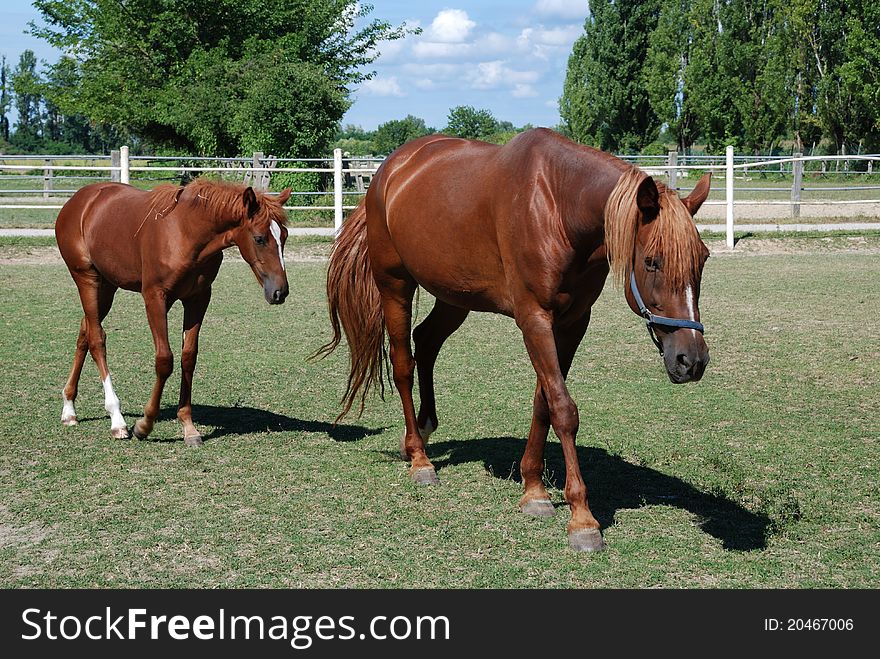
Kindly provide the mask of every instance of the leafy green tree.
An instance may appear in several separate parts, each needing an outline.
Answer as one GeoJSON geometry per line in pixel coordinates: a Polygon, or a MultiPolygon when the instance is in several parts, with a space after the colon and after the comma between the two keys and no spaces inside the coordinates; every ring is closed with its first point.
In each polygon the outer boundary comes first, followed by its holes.
{"type": "Polygon", "coordinates": [[[837,152],[854,152],[861,142],[876,149],[880,140],[880,8],[871,1],[790,0],[782,6],[791,31],[791,41],[797,54],[796,62],[802,69],[797,72],[797,129],[801,132],[815,124],[832,142],[837,152]]]}
{"type": "Polygon", "coordinates": [[[8,142],[10,135],[10,127],[9,120],[6,115],[11,106],[12,100],[12,94],[10,76],[10,70],[4,55],[0,61],[0,139],[8,142]]]}
{"type": "Polygon", "coordinates": [[[40,139],[42,130],[41,97],[41,80],[37,71],[37,60],[34,52],[28,49],[22,53],[18,64],[11,74],[11,84],[14,95],[13,102],[17,113],[15,134],[12,139],[16,144],[25,148],[34,148],[40,139]]]}
{"type": "Polygon", "coordinates": [[[278,155],[315,155],[323,151],[335,133],[338,122],[351,103],[350,87],[374,75],[366,68],[376,59],[380,42],[401,38],[411,30],[376,19],[366,22],[372,7],[351,0],[165,0],[34,0],[47,26],[31,25],[31,32],[80,60],[78,88],[53,99],[64,113],[85,115],[91,122],[133,134],[152,146],[213,155],[231,155],[257,150],[278,155]]]}
{"type": "Polygon", "coordinates": [[[560,100],[560,114],[575,139],[609,151],[638,150],[655,139],[659,133],[661,123],[650,102],[643,75],[650,37],[657,24],[662,0],[590,0],[590,14],[585,23],[585,32],[575,43],[569,60],[563,94],[560,100]]]}
{"type": "Polygon", "coordinates": [[[694,45],[694,30],[691,20],[691,0],[669,0],[663,4],[656,28],[651,36],[643,72],[643,80],[650,104],[659,121],[667,126],[667,131],[675,140],[679,151],[686,152],[698,138],[698,126],[689,89],[684,85],[694,45]]]}
{"type": "Polygon", "coordinates": [[[471,106],[457,106],[449,110],[447,126],[443,132],[451,135],[468,139],[485,139],[497,131],[498,123],[492,113],[485,109],[476,109],[471,106]]]}
{"type": "Polygon", "coordinates": [[[419,137],[433,133],[432,129],[428,127],[423,119],[408,114],[404,119],[388,121],[378,126],[373,141],[378,153],[387,155],[403,144],[419,137]]]}
{"type": "Polygon", "coordinates": [[[49,71],[43,85],[45,101],[45,138],[55,143],[58,148],[53,150],[91,152],[93,148],[93,132],[86,117],[82,115],[64,113],[57,99],[63,99],[78,87],[80,78],[76,61],[72,57],[64,56],[49,71]]]}

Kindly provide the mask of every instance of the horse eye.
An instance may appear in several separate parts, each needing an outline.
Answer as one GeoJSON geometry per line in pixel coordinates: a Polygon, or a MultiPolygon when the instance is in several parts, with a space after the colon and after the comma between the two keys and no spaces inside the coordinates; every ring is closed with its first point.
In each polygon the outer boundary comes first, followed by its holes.
{"type": "Polygon", "coordinates": [[[660,264],[658,259],[651,257],[647,257],[649,258],[645,258],[645,267],[648,272],[653,272],[660,268],[660,264]]]}
{"type": "Polygon", "coordinates": [[[254,238],[255,243],[259,246],[265,246],[267,243],[266,238],[262,236],[258,235],[257,234],[254,238]]]}

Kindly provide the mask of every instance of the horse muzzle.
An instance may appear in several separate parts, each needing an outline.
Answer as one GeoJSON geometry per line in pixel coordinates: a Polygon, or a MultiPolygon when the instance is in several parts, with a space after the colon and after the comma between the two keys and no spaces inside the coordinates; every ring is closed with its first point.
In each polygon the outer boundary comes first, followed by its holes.
{"type": "Polygon", "coordinates": [[[664,351],[664,363],[670,381],[675,384],[680,384],[688,382],[696,382],[701,379],[709,362],[708,348],[701,339],[701,346],[689,346],[682,349],[664,351]]]}
{"type": "Polygon", "coordinates": [[[287,282],[280,283],[271,281],[269,278],[265,278],[263,282],[264,294],[266,300],[270,305],[283,304],[289,293],[289,287],[287,282]]]}

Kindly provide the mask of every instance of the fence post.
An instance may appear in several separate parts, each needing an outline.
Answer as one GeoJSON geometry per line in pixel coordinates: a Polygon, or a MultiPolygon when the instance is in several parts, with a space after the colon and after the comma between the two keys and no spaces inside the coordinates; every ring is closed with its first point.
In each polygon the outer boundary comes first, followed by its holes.
{"type": "Polygon", "coordinates": [[[130,175],[129,146],[122,146],[120,149],[120,182],[126,184],[130,184],[130,175]]]}
{"type": "Polygon", "coordinates": [[[803,170],[804,163],[801,159],[803,154],[798,152],[793,154],[794,161],[793,162],[793,181],[791,194],[792,204],[792,218],[800,218],[800,206],[802,186],[803,170]]]}
{"type": "Polygon", "coordinates": [[[342,163],[342,149],[336,148],[333,153],[334,187],[334,227],[337,235],[341,228],[343,221],[343,206],[342,163]]]}
{"type": "Polygon", "coordinates": [[[52,182],[53,170],[50,168],[52,163],[52,159],[45,159],[44,162],[45,166],[43,180],[43,198],[48,198],[53,187],[53,180],[52,182]]]}
{"type": "Polygon", "coordinates": [[[734,192],[733,188],[734,172],[733,168],[734,158],[734,146],[727,146],[726,150],[726,243],[728,248],[733,249],[734,245],[734,214],[733,210],[734,192]]]}
{"type": "Polygon", "coordinates": [[[668,174],[669,188],[672,190],[677,190],[677,151],[670,150],[668,153],[668,174]]]}
{"type": "Polygon", "coordinates": [[[120,163],[120,150],[111,150],[111,167],[110,178],[111,182],[120,182],[121,178],[120,163]]]}

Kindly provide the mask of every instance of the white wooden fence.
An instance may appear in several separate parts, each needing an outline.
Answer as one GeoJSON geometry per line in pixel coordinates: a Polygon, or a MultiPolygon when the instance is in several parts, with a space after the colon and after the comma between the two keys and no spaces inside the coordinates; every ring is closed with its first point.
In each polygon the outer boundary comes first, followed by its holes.
{"type": "MultiPolygon", "coordinates": [[[[0,195],[42,195],[43,199],[72,194],[75,190],[58,189],[54,185],[65,177],[54,175],[54,171],[98,173],[94,180],[113,180],[129,183],[132,172],[153,173],[180,177],[201,172],[240,173],[256,187],[266,188],[269,175],[282,172],[332,174],[333,205],[287,205],[287,210],[333,210],[335,231],[341,227],[345,211],[354,208],[355,204],[345,204],[345,198],[363,194],[366,184],[362,177],[371,178],[382,159],[356,157],[346,160],[338,148],[330,159],[291,159],[265,158],[259,152],[251,158],[173,158],[130,156],[128,147],[124,146],[110,156],[0,156],[0,178],[42,179],[42,188],[30,190],[0,189],[0,195]],[[345,189],[345,175],[358,178],[355,191],[345,189]],[[94,164],[76,165],[54,164],[63,161],[90,161],[94,164]],[[34,164],[5,164],[9,160],[20,161],[34,160],[34,164]],[[150,165],[147,161],[176,162],[169,165],[150,165]],[[42,169],[42,176],[22,173],[42,169]],[[201,166],[199,162],[220,164],[201,166]],[[10,176],[2,172],[20,172],[10,176]]],[[[726,200],[720,201],[708,200],[706,205],[726,205],[726,235],[728,247],[734,245],[735,209],[737,205],[790,205],[792,218],[799,218],[801,205],[876,204],[880,214],[880,184],[827,188],[803,186],[804,166],[808,163],[821,163],[822,171],[827,172],[828,162],[835,165],[835,174],[863,174],[872,172],[875,161],[880,161],[880,155],[836,156],[805,156],[798,154],[786,158],[764,159],[752,156],[735,156],[733,148],[729,146],[723,159],[717,156],[684,156],[671,152],[666,156],[622,156],[653,175],[666,176],[669,186],[685,191],[677,185],[691,170],[708,171],[725,179],[726,200]],[[735,199],[735,191],[785,191],[789,188],[749,188],[746,183],[735,188],[735,172],[745,179],[744,173],[769,172],[793,175],[790,200],[735,199]],[[876,190],[879,198],[873,199],[811,201],[802,199],[801,192],[805,190],[876,190]],[[849,163],[867,160],[867,172],[849,170],[849,163]]],[[[54,204],[0,204],[0,209],[61,209],[61,203],[54,204]]],[[[328,195],[332,193],[318,190],[293,193],[292,200],[311,195],[328,195]]]]}

